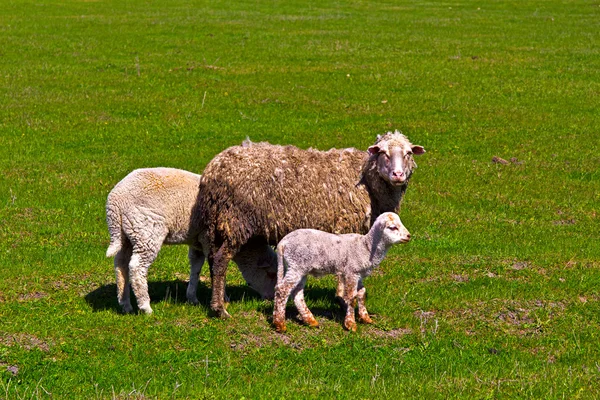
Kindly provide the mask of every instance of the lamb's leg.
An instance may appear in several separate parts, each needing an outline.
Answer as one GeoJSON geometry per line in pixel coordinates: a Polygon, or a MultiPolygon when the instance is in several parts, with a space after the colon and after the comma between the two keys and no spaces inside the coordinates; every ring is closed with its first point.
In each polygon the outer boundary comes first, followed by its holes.
{"type": "Polygon", "coordinates": [[[366,289],[364,286],[361,278],[358,282],[357,300],[358,306],[358,317],[359,321],[366,324],[370,324],[373,322],[369,315],[365,305],[366,293],[366,289]]]}
{"type": "Polygon", "coordinates": [[[197,297],[197,289],[199,280],[199,276],[204,262],[204,255],[202,250],[196,249],[190,246],[188,254],[190,265],[190,276],[186,294],[187,299],[189,303],[196,305],[199,303],[197,297]]]}
{"type": "Polygon", "coordinates": [[[230,314],[226,311],[224,299],[226,298],[225,288],[226,280],[226,273],[228,264],[239,249],[231,249],[226,242],[219,249],[214,256],[212,264],[211,276],[212,280],[212,297],[210,306],[215,315],[221,318],[231,318],[230,314]]]}
{"type": "Polygon", "coordinates": [[[337,276],[336,298],[336,300],[341,307],[345,307],[344,300],[344,280],[342,276],[338,275],[337,276]]]}
{"type": "Polygon", "coordinates": [[[307,306],[304,299],[304,288],[306,283],[307,277],[303,277],[293,290],[291,294],[294,298],[294,302],[297,308],[303,322],[312,327],[316,327],[319,325],[318,322],[307,306]]]}
{"type": "Polygon", "coordinates": [[[129,265],[129,275],[132,288],[136,298],[139,310],[143,313],[150,315],[153,311],[150,305],[150,298],[148,292],[147,276],[149,267],[155,260],[160,250],[162,244],[166,236],[166,232],[163,234],[156,234],[150,237],[146,236],[136,241],[133,245],[133,253],[129,265]]]}
{"type": "Polygon", "coordinates": [[[344,280],[345,291],[344,295],[344,299],[346,306],[346,314],[344,322],[344,327],[348,330],[352,331],[356,331],[355,312],[353,304],[357,294],[357,287],[359,278],[355,276],[347,275],[344,280]]]}
{"type": "Polygon", "coordinates": [[[129,266],[132,250],[131,244],[126,240],[122,245],[121,250],[115,255],[114,262],[116,280],[118,304],[121,306],[124,313],[131,313],[133,309],[130,300],[129,266]]]}
{"type": "Polygon", "coordinates": [[[290,295],[298,286],[302,284],[302,276],[298,276],[288,270],[282,281],[278,283],[275,289],[274,309],[273,318],[273,324],[278,332],[286,332],[285,315],[285,306],[290,295]]]}

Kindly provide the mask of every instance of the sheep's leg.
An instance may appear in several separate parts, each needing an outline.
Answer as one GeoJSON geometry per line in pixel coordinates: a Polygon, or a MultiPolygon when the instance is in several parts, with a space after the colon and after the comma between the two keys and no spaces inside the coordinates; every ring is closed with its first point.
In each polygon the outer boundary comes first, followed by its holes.
{"type": "Polygon", "coordinates": [[[346,276],[344,283],[345,288],[344,299],[346,306],[346,314],[344,322],[344,327],[348,330],[352,331],[356,331],[355,312],[353,305],[357,294],[357,287],[359,278],[355,276],[346,276]]]}
{"type": "Polygon", "coordinates": [[[366,289],[364,286],[361,278],[358,282],[357,298],[358,308],[358,317],[359,321],[366,324],[370,324],[373,322],[369,315],[365,305],[366,293],[366,289]]]}
{"type": "Polygon", "coordinates": [[[300,290],[303,290],[302,281],[303,276],[298,276],[288,270],[282,281],[278,283],[275,289],[273,320],[273,324],[278,332],[286,332],[285,315],[285,307],[291,293],[300,286],[300,290]]]}
{"type": "Polygon", "coordinates": [[[226,295],[225,291],[226,279],[226,273],[228,264],[239,249],[230,249],[228,245],[225,242],[216,253],[213,259],[212,272],[211,276],[212,280],[212,295],[210,307],[213,312],[220,318],[231,318],[231,315],[226,311],[225,304],[226,295]]]}
{"type": "Polygon", "coordinates": [[[128,241],[124,241],[120,251],[115,255],[114,262],[116,280],[118,304],[121,306],[124,313],[131,313],[133,309],[130,300],[129,266],[129,262],[132,254],[132,249],[131,245],[128,241]]]}
{"type": "Polygon", "coordinates": [[[345,307],[344,300],[344,280],[342,276],[338,275],[337,276],[336,298],[336,300],[341,307],[345,307]]]}
{"type": "Polygon", "coordinates": [[[129,265],[129,275],[132,288],[136,298],[139,310],[143,313],[150,315],[153,311],[150,305],[150,298],[148,292],[147,274],[150,266],[156,258],[166,235],[166,233],[163,235],[156,235],[150,238],[144,238],[133,245],[133,253],[129,265]]]}
{"type": "Polygon", "coordinates": [[[199,302],[197,298],[197,290],[199,278],[204,261],[205,258],[202,250],[197,249],[190,246],[188,254],[190,265],[190,275],[186,295],[188,302],[192,304],[197,305],[199,302]]]}
{"type": "Polygon", "coordinates": [[[291,294],[294,298],[294,302],[297,308],[303,322],[312,327],[317,327],[319,324],[310,310],[307,306],[304,299],[304,289],[307,279],[306,275],[300,281],[293,290],[291,294]]]}

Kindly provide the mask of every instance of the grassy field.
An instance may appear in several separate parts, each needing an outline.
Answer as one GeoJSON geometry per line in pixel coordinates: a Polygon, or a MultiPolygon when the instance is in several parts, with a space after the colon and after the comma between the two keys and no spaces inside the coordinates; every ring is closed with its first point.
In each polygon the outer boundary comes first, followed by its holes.
{"type": "Polygon", "coordinates": [[[0,4],[0,398],[498,398],[600,398],[600,138],[600,9],[598,1],[345,1],[57,0],[3,0],[0,4]],[[276,334],[269,323],[273,303],[259,299],[232,265],[227,279],[232,320],[224,321],[208,317],[210,287],[205,266],[197,307],[185,304],[187,252],[183,247],[164,248],[149,274],[154,315],[121,315],[116,300],[112,260],[104,257],[109,238],[104,219],[105,196],[116,183],[135,167],[168,166],[200,172],[216,153],[246,138],[323,149],[334,147],[368,148],[378,134],[398,128],[425,148],[400,213],[414,240],[393,250],[376,275],[367,279],[368,306],[376,322],[353,333],[343,331],[332,279],[310,280],[305,296],[322,326],[315,330],[290,321],[287,335],[276,334]],[[508,164],[491,162],[494,156],[508,160],[508,164]]]}

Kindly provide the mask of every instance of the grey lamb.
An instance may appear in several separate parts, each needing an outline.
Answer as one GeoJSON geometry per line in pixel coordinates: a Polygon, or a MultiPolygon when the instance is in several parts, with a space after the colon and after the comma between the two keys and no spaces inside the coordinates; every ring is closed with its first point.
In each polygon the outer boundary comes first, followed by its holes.
{"type": "MultiPolygon", "coordinates": [[[[213,158],[205,168],[200,182],[199,217],[195,223],[201,226],[202,242],[213,271],[211,308],[219,317],[229,317],[223,302],[227,264],[249,240],[259,238],[275,246],[283,236],[297,229],[310,228],[333,233],[366,233],[376,218],[384,212],[398,212],[402,198],[416,164],[412,156],[425,153],[423,147],[411,144],[405,136],[397,131],[379,137],[367,152],[354,149],[332,149],[328,151],[303,150],[293,146],[282,146],[265,143],[248,143],[228,148],[213,158]]],[[[338,294],[344,289],[340,283],[338,294]]]]}
{"type": "Polygon", "coordinates": [[[294,231],[284,237],[277,246],[278,266],[278,282],[276,287],[273,320],[274,325],[279,332],[285,331],[285,305],[291,293],[302,320],[310,326],[318,326],[318,323],[304,301],[304,288],[308,274],[319,277],[328,274],[335,274],[344,284],[343,298],[346,309],[344,327],[355,332],[356,328],[353,302],[357,297],[359,318],[361,322],[371,323],[371,320],[364,304],[366,291],[361,280],[370,274],[383,260],[391,246],[398,243],[407,243],[410,239],[410,234],[396,213],[387,212],[380,215],[366,235],[350,234],[338,235],[311,229],[302,229],[294,231]]]}
{"type": "MultiPolygon", "coordinates": [[[[114,256],[118,301],[124,312],[128,313],[132,311],[129,286],[131,286],[136,297],[139,310],[144,313],[152,313],[148,292],[147,275],[148,269],[156,258],[163,244],[185,244],[189,245],[190,276],[186,294],[188,301],[194,304],[198,303],[196,294],[200,272],[205,259],[198,237],[198,230],[189,222],[195,217],[200,175],[182,170],[170,168],[149,168],[134,170],[116,185],[108,195],[106,207],[107,223],[111,239],[106,255],[110,257],[114,256]]],[[[276,256],[272,248],[265,243],[252,242],[243,248],[234,259],[248,284],[265,298],[273,298],[276,279],[276,256]]]]}

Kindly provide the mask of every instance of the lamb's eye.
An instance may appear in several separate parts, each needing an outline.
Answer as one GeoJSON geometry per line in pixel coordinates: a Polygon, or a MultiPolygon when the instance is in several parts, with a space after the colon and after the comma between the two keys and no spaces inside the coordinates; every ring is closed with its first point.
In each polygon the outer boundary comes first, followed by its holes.
{"type": "Polygon", "coordinates": [[[394,231],[398,230],[397,226],[393,225],[391,225],[387,227],[391,230],[394,231]]]}
{"type": "Polygon", "coordinates": [[[413,154],[413,153],[409,151],[409,152],[406,153],[405,156],[407,158],[411,157],[413,154]]]}

